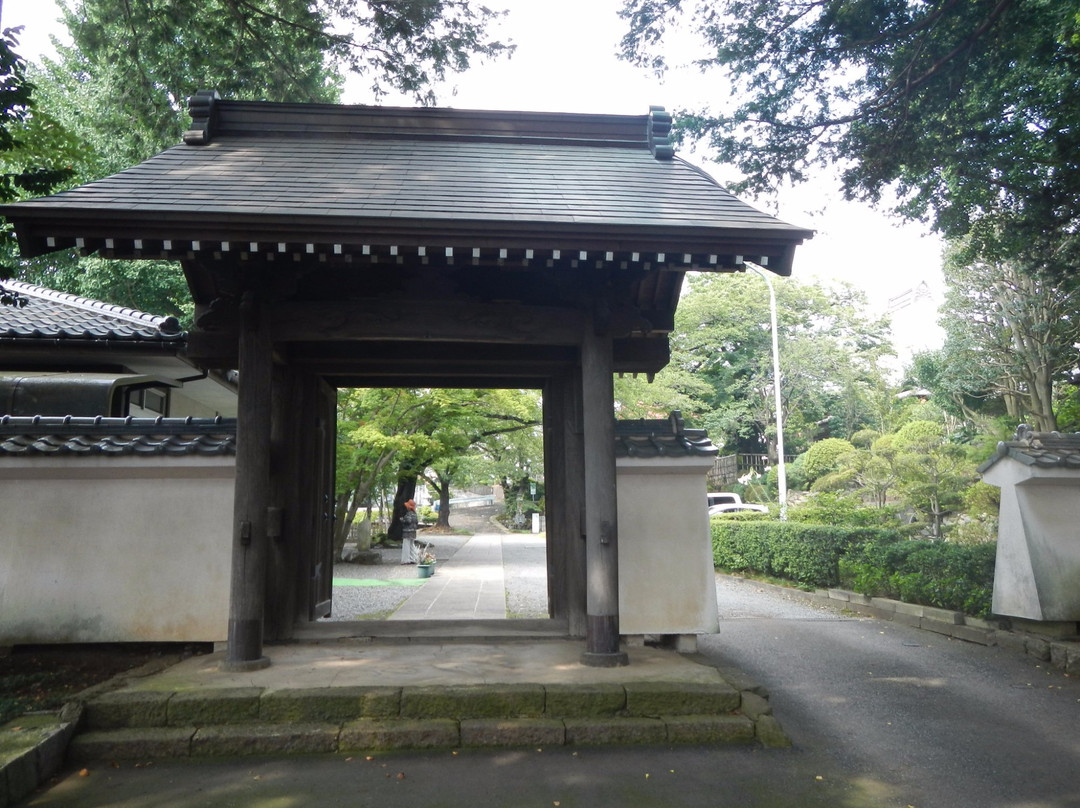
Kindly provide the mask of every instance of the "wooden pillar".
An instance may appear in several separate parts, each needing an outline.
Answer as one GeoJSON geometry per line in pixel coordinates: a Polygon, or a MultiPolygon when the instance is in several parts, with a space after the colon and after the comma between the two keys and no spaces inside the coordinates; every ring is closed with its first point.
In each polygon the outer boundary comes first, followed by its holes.
{"type": "Polygon", "coordinates": [[[239,344],[239,381],[233,546],[227,652],[221,668],[232,671],[257,670],[271,663],[263,654],[264,605],[268,548],[267,513],[270,502],[271,399],[273,394],[272,349],[267,312],[252,292],[246,292],[240,307],[241,321],[239,344]]]}
{"type": "Polygon", "coordinates": [[[548,536],[548,576],[551,617],[567,622],[568,635],[583,638],[586,633],[586,571],[584,529],[584,456],[582,442],[581,403],[581,377],[578,369],[574,368],[567,372],[549,379],[543,393],[544,409],[546,493],[548,536]]]}
{"type": "Polygon", "coordinates": [[[300,512],[298,481],[306,472],[301,463],[301,447],[305,446],[301,428],[301,422],[297,415],[301,410],[304,378],[294,367],[274,365],[273,370],[273,395],[271,399],[271,496],[273,504],[268,532],[268,556],[266,581],[264,634],[268,641],[288,640],[294,635],[297,594],[295,583],[295,572],[299,563],[300,526],[298,519],[300,512]]]}
{"type": "Polygon", "coordinates": [[[610,334],[598,335],[590,323],[585,330],[581,347],[582,409],[584,432],[585,517],[587,584],[586,648],[583,658],[584,664],[600,667],[611,667],[628,664],[627,654],[620,652],[618,578],[618,553],[613,376],[613,344],[610,334]]]}

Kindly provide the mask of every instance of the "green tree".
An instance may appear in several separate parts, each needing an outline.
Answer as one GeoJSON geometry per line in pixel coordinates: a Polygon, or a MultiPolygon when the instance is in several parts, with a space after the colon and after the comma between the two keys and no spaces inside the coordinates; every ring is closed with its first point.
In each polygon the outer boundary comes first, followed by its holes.
{"type": "Polygon", "coordinates": [[[394,479],[399,456],[413,453],[426,441],[425,430],[431,427],[434,415],[418,391],[402,389],[357,388],[339,390],[335,486],[336,490],[334,531],[335,557],[339,555],[359,510],[369,504],[377,488],[389,487],[394,479]]]}
{"type": "Polygon", "coordinates": [[[864,498],[869,499],[877,508],[885,508],[890,491],[896,486],[899,478],[896,461],[895,434],[889,434],[876,438],[867,449],[857,449],[841,457],[838,464],[847,473],[847,477],[859,491],[864,498]]]}
{"type": "MultiPolygon", "coordinates": [[[[44,194],[70,179],[73,172],[69,164],[76,152],[74,140],[55,120],[41,109],[35,97],[35,85],[27,79],[25,60],[17,53],[19,28],[0,30],[0,202],[8,202],[23,197],[44,194]]],[[[15,273],[17,248],[12,228],[5,223],[0,231],[0,305],[20,305],[22,301],[17,294],[1,284],[15,273]]]]}
{"type": "Polygon", "coordinates": [[[535,390],[488,390],[454,391],[452,406],[443,405],[442,418],[432,434],[434,444],[430,453],[418,461],[424,468],[423,476],[439,497],[440,506],[437,527],[449,528],[451,485],[463,486],[473,483],[490,484],[492,479],[517,478],[522,471],[542,468],[543,447],[540,429],[542,421],[540,398],[535,390]]]}
{"type": "Polygon", "coordinates": [[[1057,430],[1054,388],[1076,368],[1076,346],[1080,339],[1080,284],[1075,275],[1064,275],[1012,261],[984,261],[962,244],[955,244],[946,257],[945,272],[948,289],[941,319],[947,338],[937,358],[944,368],[926,367],[933,360],[922,360],[922,370],[938,371],[926,384],[946,386],[952,400],[963,406],[980,396],[999,397],[1013,423],[1028,422],[1038,431],[1057,430]]]}
{"type": "MultiPolygon", "coordinates": [[[[657,379],[698,402],[686,408],[717,442],[750,453],[767,451],[775,458],[775,399],[773,392],[770,319],[767,289],[758,279],[735,274],[703,274],[690,276],[689,288],[680,303],[671,340],[673,362],[658,374],[657,379]]],[[[786,441],[793,450],[825,434],[849,435],[874,419],[875,405],[870,401],[882,383],[878,360],[889,351],[885,323],[864,313],[865,298],[846,285],[835,289],[791,279],[777,279],[778,325],[782,381],[781,386],[786,441]]]]}
{"type": "MultiPolygon", "coordinates": [[[[540,421],[540,400],[536,391],[501,390],[357,388],[339,391],[339,408],[336,491],[335,549],[340,552],[357,514],[379,488],[394,492],[394,518],[403,500],[413,497],[417,479],[422,475],[432,483],[441,500],[440,523],[449,524],[449,486],[475,472],[468,459],[491,451],[492,446],[514,443],[508,436],[520,434],[537,434],[540,421]]],[[[542,466],[542,440],[535,457],[524,460],[542,466]]]]}
{"type": "MultiPolygon", "coordinates": [[[[70,184],[86,182],[120,171],[178,143],[187,121],[185,101],[195,90],[213,88],[236,99],[309,102],[337,102],[346,69],[368,77],[373,100],[392,90],[413,95],[421,104],[435,101],[435,86],[450,73],[465,70],[474,58],[493,58],[510,52],[513,47],[493,39],[488,31],[501,15],[469,0],[414,0],[407,2],[332,0],[102,0],[60,0],[73,45],[59,48],[59,58],[31,70],[37,103],[30,118],[22,101],[12,106],[23,125],[32,125],[36,131],[22,141],[62,160],[70,184]],[[61,151],[54,143],[61,134],[74,141],[74,147],[61,151]]],[[[17,261],[10,246],[12,269],[28,280],[144,310],[185,317],[191,308],[182,271],[176,263],[86,261],[73,252],[52,254],[30,262],[17,261]]],[[[27,191],[39,196],[52,188],[39,185],[27,191]]],[[[12,69],[21,77],[23,66],[17,61],[12,69]]]]}
{"type": "Polygon", "coordinates": [[[340,98],[343,70],[368,77],[373,101],[392,89],[415,97],[419,103],[435,102],[435,85],[450,72],[466,70],[474,57],[496,57],[513,49],[489,37],[488,28],[501,14],[467,0],[416,0],[409,2],[334,0],[149,0],[135,4],[126,0],[61,0],[73,48],[61,50],[62,58],[53,79],[64,83],[87,127],[112,141],[96,150],[106,174],[119,170],[177,143],[184,127],[183,104],[196,90],[213,88],[234,99],[334,103],[340,98]]]}
{"type": "Polygon", "coordinates": [[[886,189],[897,194],[896,210],[907,217],[932,217],[936,230],[952,238],[972,233],[986,254],[998,257],[1029,253],[1068,255],[1065,266],[1075,266],[1080,227],[1080,4],[1073,0],[627,0],[622,13],[629,25],[622,47],[623,57],[663,72],[667,66],[663,50],[668,29],[685,23],[700,36],[705,54],[695,63],[704,71],[719,71],[735,102],[732,108],[698,110],[683,122],[685,135],[707,140],[720,162],[734,164],[744,177],[737,187],[761,192],[806,179],[813,166],[838,166],[845,195],[877,203],[886,189]]]}
{"type": "Polygon", "coordinates": [[[899,482],[898,487],[903,502],[912,508],[928,522],[931,538],[939,539],[943,537],[942,529],[944,517],[962,505],[964,491],[975,480],[973,467],[962,447],[948,441],[942,426],[934,421],[911,421],[896,433],[892,443],[899,482]]]}

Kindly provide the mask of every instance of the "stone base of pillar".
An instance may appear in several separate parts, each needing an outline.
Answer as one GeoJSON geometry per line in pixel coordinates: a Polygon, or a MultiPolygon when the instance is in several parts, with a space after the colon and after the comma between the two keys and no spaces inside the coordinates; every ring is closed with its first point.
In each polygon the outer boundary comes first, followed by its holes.
{"type": "Polygon", "coordinates": [[[582,656],[582,663],[587,666],[594,667],[617,667],[626,666],[630,663],[626,652],[603,653],[598,653],[586,651],[582,656]]]}
{"type": "Polygon", "coordinates": [[[587,615],[586,649],[582,657],[583,664],[594,667],[616,667],[629,665],[628,655],[620,650],[620,640],[617,615],[587,615]]]}
{"type": "Polygon", "coordinates": [[[271,660],[267,657],[263,656],[252,660],[223,660],[218,669],[223,672],[250,672],[267,668],[271,665],[271,660]]]}

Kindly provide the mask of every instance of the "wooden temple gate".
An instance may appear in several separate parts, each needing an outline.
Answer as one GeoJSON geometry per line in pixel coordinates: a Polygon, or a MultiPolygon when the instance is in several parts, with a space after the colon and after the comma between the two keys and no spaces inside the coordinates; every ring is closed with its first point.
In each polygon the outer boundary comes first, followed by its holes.
{"type": "Polygon", "coordinates": [[[796,245],[812,234],[746,206],[703,173],[673,156],[668,115],[618,116],[337,106],[224,101],[210,91],[191,98],[192,125],[182,143],[126,172],[59,194],[0,208],[15,225],[24,255],[74,248],[116,258],[167,258],[181,261],[197,308],[188,354],[200,367],[239,369],[238,446],[227,668],[253,669],[264,665],[263,643],[290,638],[297,626],[326,613],[330,598],[335,389],[343,386],[540,388],[543,392],[551,617],[585,642],[584,662],[594,665],[624,664],[619,646],[613,373],[655,373],[668,362],[668,337],[686,271],[739,271],[748,259],[787,275],[796,245]]]}

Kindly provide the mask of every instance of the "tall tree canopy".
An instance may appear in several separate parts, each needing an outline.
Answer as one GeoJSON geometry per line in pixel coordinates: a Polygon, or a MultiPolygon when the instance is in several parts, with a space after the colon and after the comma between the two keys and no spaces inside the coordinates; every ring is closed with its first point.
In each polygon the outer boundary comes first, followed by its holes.
{"type": "MultiPolygon", "coordinates": [[[[433,103],[436,85],[451,72],[465,70],[474,58],[497,57],[513,49],[488,33],[501,14],[469,0],[365,0],[82,0],[60,0],[73,45],[59,49],[59,58],[29,71],[36,86],[34,116],[27,117],[22,99],[12,106],[18,127],[37,126],[34,136],[20,140],[63,158],[69,184],[85,183],[124,169],[178,143],[187,121],[185,99],[199,89],[215,88],[234,99],[330,103],[339,100],[345,70],[365,76],[373,102],[392,90],[411,95],[420,103],[433,103]],[[77,146],[61,150],[53,147],[61,135],[77,146]]],[[[23,278],[70,292],[154,312],[185,317],[191,310],[186,284],[178,266],[164,262],[115,262],[56,253],[20,266],[23,278]]],[[[9,77],[22,80],[22,62],[2,61],[9,77]]],[[[39,195],[50,190],[19,185],[20,196],[39,195]]],[[[6,264],[15,266],[14,245],[0,245],[7,254],[6,264]]]]}
{"type": "MultiPolygon", "coordinates": [[[[685,413],[707,428],[714,440],[744,452],[775,452],[775,414],[771,353],[771,333],[767,287],[760,279],[746,274],[691,274],[688,289],[677,310],[671,364],[658,374],[657,380],[699,402],[685,413]]],[[[886,323],[866,314],[864,296],[847,286],[832,289],[791,279],[775,281],[778,306],[782,402],[788,450],[802,450],[810,441],[830,434],[846,438],[868,424],[881,428],[878,423],[885,381],[878,360],[890,351],[886,323]]]]}
{"type": "Polygon", "coordinates": [[[393,492],[403,479],[408,485],[408,499],[418,477],[430,469],[429,478],[444,501],[439,518],[448,516],[448,486],[469,483],[480,465],[488,482],[493,474],[510,474],[507,463],[542,467],[542,444],[538,436],[541,419],[539,394],[528,390],[416,389],[357,388],[339,390],[338,407],[335,536],[336,547],[340,550],[359,509],[370,500],[378,487],[393,492]]]}
{"type": "Polygon", "coordinates": [[[985,409],[983,399],[1000,400],[1014,426],[1024,420],[1040,432],[1058,429],[1054,405],[1055,386],[1070,379],[1077,366],[1076,344],[1080,343],[1080,281],[1075,275],[1058,276],[1045,267],[1022,264],[1016,261],[984,261],[970,251],[964,243],[951,246],[944,264],[948,290],[940,321],[946,332],[946,344],[938,351],[918,357],[913,370],[920,382],[962,409],[968,418],[985,409]]]}
{"type": "Polygon", "coordinates": [[[667,28],[686,21],[707,48],[698,64],[703,70],[720,69],[730,84],[734,108],[696,111],[685,122],[685,132],[708,140],[720,161],[733,164],[743,173],[740,188],[766,192],[786,181],[802,182],[813,165],[839,165],[846,196],[878,202],[887,189],[899,195],[898,210],[909,217],[931,216],[938,231],[951,237],[973,233],[985,254],[1015,255],[1040,249],[1076,265],[1080,224],[1080,2],[1076,0],[626,0],[623,14],[630,26],[622,45],[625,58],[663,70],[667,28]]]}
{"type": "Polygon", "coordinates": [[[474,57],[494,57],[512,51],[512,46],[490,38],[488,28],[501,14],[468,0],[198,0],[61,0],[73,47],[64,51],[57,80],[67,79],[66,93],[76,96],[78,113],[89,118],[88,123],[127,148],[106,162],[108,171],[121,169],[178,142],[184,123],[184,101],[197,90],[214,88],[235,99],[307,102],[336,102],[340,97],[344,72],[351,71],[367,78],[373,102],[393,90],[428,105],[436,100],[435,85],[449,73],[467,69],[474,57]]]}
{"type": "MultiPolygon", "coordinates": [[[[70,162],[76,151],[75,143],[68,133],[36,105],[34,84],[27,79],[25,60],[17,53],[19,28],[0,31],[0,202],[8,202],[24,196],[42,195],[70,179],[73,173],[70,162]]],[[[5,224],[0,231],[0,282],[11,277],[14,272],[16,246],[12,228],[5,224]]],[[[20,297],[0,283],[0,304],[20,305],[20,297]]]]}

